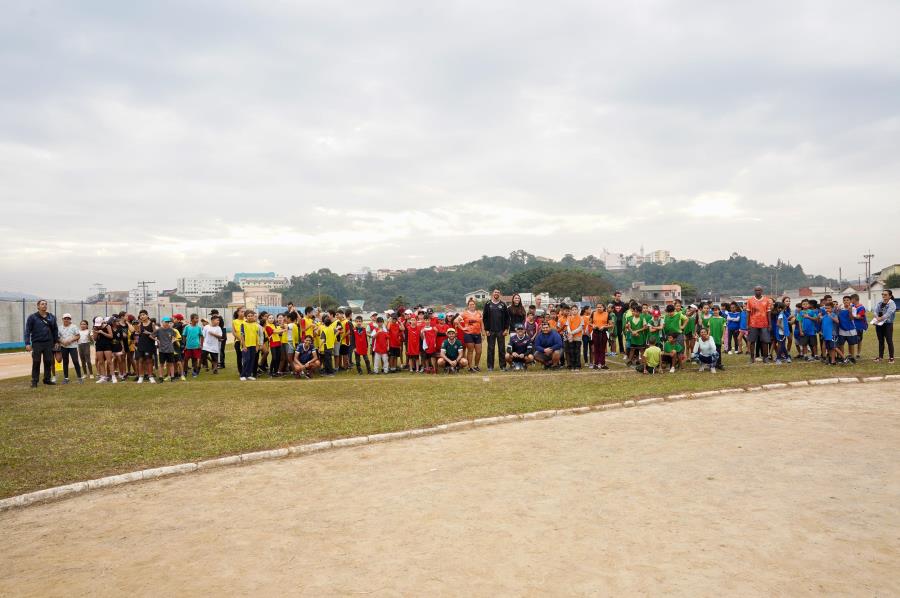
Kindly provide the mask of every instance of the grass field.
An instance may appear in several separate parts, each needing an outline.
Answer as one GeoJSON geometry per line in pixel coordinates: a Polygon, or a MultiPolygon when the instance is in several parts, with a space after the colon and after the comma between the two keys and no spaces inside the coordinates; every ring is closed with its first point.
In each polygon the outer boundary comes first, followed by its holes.
{"type": "Polygon", "coordinates": [[[697,372],[695,366],[673,375],[642,376],[623,367],[620,358],[610,358],[612,370],[603,372],[586,369],[576,373],[539,371],[441,376],[403,374],[368,376],[346,373],[330,379],[303,380],[281,379],[239,383],[232,368],[183,383],[98,385],[91,383],[29,389],[27,378],[0,381],[0,498],[46,487],[155,466],[328,439],[400,430],[477,417],[604,403],[639,397],[823,377],[876,375],[900,372],[894,365],[872,363],[875,351],[874,334],[869,334],[863,348],[864,359],[856,366],[830,367],[814,362],[779,366],[748,363],[746,356],[726,356],[726,369],[714,375],[697,372]]]}

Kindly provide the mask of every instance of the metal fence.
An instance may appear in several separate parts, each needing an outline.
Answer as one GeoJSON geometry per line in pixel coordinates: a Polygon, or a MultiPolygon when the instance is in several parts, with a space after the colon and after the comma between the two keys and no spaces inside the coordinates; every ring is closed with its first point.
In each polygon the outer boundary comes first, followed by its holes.
{"type": "MultiPolygon", "coordinates": [[[[19,348],[24,347],[24,337],[25,323],[28,316],[36,311],[36,302],[32,300],[0,300],[0,349],[19,348]]],[[[142,308],[138,305],[118,302],[94,303],[48,300],[48,309],[60,322],[64,313],[71,314],[74,324],[78,325],[81,320],[86,320],[90,323],[94,317],[101,316],[105,317],[121,311],[136,314],[142,308]]],[[[209,312],[213,309],[218,309],[220,315],[224,316],[226,328],[231,329],[232,313],[227,307],[193,307],[185,308],[183,304],[165,305],[161,303],[145,307],[152,318],[159,320],[164,316],[172,316],[176,313],[182,313],[187,317],[195,312],[202,318],[209,319],[209,312]]]]}

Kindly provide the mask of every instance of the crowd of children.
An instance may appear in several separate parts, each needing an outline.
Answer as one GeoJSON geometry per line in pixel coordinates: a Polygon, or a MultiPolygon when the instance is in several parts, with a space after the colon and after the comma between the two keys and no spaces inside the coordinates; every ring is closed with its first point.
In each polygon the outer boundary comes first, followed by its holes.
{"type": "MultiPolygon", "coordinates": [[[[806,299],[792,306],[788,298],[770,304],[771,342],[749,342],[747,305],[702,303],[683,306],[680,300],[662,308],[632,301],[623,312],[601,303],[594,307],[558,305],[545,310],[517,305],[523,315],[511,322],[501,369],[524,370],[530,367],[608,370],[607,359],[620,353],[626,365],[641,373],[678,372],[689,360],[698,363],[701,372],[723,370],[722,354],[749,354],[750,361],[791,363],[793,359],[820,360],[829,365],[854,364],[859,357],[859,347],[868,325],[866,311],[855,294],[834,302],[828,294],[819,301],[806,299]],[[617,348],[617,331],[625,331],[617,348]]],[[[232,339],[240,381],[252,381],[262,376],[329,377],[345,371],[359,374],[480,372],[483,314],[471,300],[463,312],[444,314],[422,306],[370,314],[366,320],[348,309],[320,310],[308,306],[302,313],[290,305],[288,311],[276,315],[240,308],[233,313],[232,339]]],[[[59,330],[58,360],[63,362],[64,384],[69,381],[69,358],[73,361],[78,381],[97,376],[97,383],[116,383],[133,377],[137,383],[180,380],[208,371],[216,375],[224,365],[227,331],[216,309],[207,321],[192,313],[186,322],[181,313],[156,321],[143,309],[135,316],[123,313],[82,322],[76,329],[67,313],[59,330]],[[94,345],[95,361],[91,362],[90,344],[94,345]]]]}

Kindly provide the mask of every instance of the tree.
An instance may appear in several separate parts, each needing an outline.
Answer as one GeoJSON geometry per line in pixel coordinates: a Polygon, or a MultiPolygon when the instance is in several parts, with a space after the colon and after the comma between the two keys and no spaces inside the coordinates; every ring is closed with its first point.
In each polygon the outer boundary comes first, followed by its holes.
{"type": "Polygon", "coordinates": [[[339,306],[339,301],[329,294],[322,293],[324,294],[314,294],[306,297],[299,303],[304,306],[309,306],[320,307],[324,310],[333,309],[337,309],[339,306]]]}
{"type": "Polygon", "coordinates": [[[400,307],[404,307],[408,305],[406,298],[402,295],[398,295],[388,303],[390,309],[399,310],[400,307]]]}
{"type": "Polygon", "coordinates": [[[578,301],[583,296],[597,296],[607,294],[612,290],[612,285],[601,277],[587,272],[576,270],[562,270],[551,274],[538,282],[536,287],[546,291],[555,297],[568,297],[578,301]]]}
{"type": "Polygon", "coordinates": [[[900,274],[896,273],[887,277],[884,283],[885,288],[892,289],[900,288],[900,274]]]}

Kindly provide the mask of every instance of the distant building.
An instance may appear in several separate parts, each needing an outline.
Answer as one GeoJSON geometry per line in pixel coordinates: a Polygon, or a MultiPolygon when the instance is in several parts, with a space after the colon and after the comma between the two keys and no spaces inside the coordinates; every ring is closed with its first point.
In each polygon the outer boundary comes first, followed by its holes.
{"type": "Polygon", "coordinates": [[[620,253],[611,253],[605,247],[599,257],[599,258],[603,263],[606,270],[611,271],[621,271],[626,269],[625,256],[620,253]]]}
{"type": "Polygon", "coordinates": [[[246,287],[264,287],[270,290],[277,289],[286,288],[290,286],[290,279],[285,276],[281,276],[277,275],[273,272],[268,272],[264,273],[237,273],[234,277],[234,282],[243,288],[246,287]]]}
{"type": "Polygon", "coordinates": [[[470,292],[465,295],[465,303],[468,303],[469,299],[473,299],[477,302],[481,302],[485,301],[490,297],[490,293],[483,289],[479,289],[470,292]]]}
{"type": "Polygon", "coordinates": [[[631,287],[628,299],[633,299],[641,303],[669,305],[673,303],[676,299],[682,300],[682,290],[680,285],[675,284],[649,285],[642,282],[634,282],[631,287]]]}
{"type": "Polygon", "coordinates": [[[185,297],[193,298],[197,297],[212,296],[223,290],[228,282],[228,278],[223,276],[215,277],[203,276],[199,275],[194,277],[185,277],[176,279],[176,294],[185,297]]]}
{"type": "Polygon", "coordinates": [[[539,293],[521,292],[520,295],[523,305],[527,306],[532,305],[536,305],[536,300],[539,299],[539,303],[545,308],[550,302],[550,295],[546,292],[539,293]]]}
{"type": "Polygon", "coordinates": [[[155,283],[145,283],[137,286],[129,291],[128,298],[128,303],[138,307],[138,309],[147,307],[149,305],[156,305],[159,294],[158,289],[155,283]]]}
{"type": "Polygon", "coordinates": [[[668,250],[656,250],[644,255],[644,263],[664,265],[671,263],[673,260],[668,250]]]}
{"type": "Polygon", "coordinates": [[[884,268],[880,271],[872,274],[874,279],[880,281],[885,281],[889,277],[894,274],[900,274],[900,264],[894,264],[884,268]]]}
{"type": "Polygon", "coordinates": [[[282,293],[272,291],[268,288],[264,286],[248,286],[239,291],[232,292],[232,304],[242,305],[248,308],[254,309],[258,306],[280,306],[282,303],[282,293]]]}

